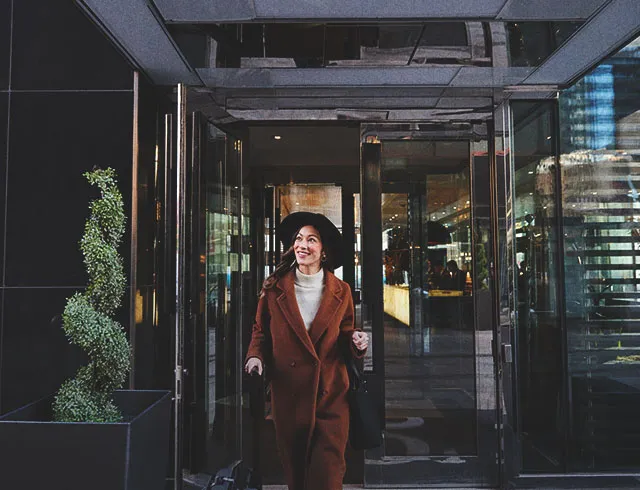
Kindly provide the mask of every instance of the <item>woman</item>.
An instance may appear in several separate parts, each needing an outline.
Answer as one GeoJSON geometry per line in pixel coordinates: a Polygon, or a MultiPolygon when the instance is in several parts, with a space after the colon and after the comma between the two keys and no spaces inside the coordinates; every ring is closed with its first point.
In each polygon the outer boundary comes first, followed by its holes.
{"type": "Polygon", "coordinates": [[[362,358],[368,345],[368,334],[354,330],[354,309],[350,287],[331,272],[342,264],[342,236],[328,218],[320,214],[300,212],[286,216],[278,229],[279,238],[285,247],[290,246],[273,273],[265,281],[260,298],[245,367],[247,373],[257,372],[262,375],[264,364],[268,367],[271,381],[272,413],[275,422],[276,438],[289,490],[340,490],[346,467],[344,456],[348,437],[349,415],[347,396],[349,382],[345,364],[345,355],[362,358]]]}

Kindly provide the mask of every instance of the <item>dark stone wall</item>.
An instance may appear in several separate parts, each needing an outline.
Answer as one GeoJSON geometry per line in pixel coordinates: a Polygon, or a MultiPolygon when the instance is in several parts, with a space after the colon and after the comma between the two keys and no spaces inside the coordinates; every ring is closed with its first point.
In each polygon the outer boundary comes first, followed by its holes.
{"type": "MultiPolygon", "coordinates": [[[[0,375],[0,413],[5,413],[26,403],[55,391],[64,380],[73,375],[85,355],[66,341],[60,321],[66,298],[85,286],[87,280],[78,244],[88,212],[88,201],[98,195],[81,174],[95,166],[112,166],[117,172],[128,216],[131,210],[131,179],[133,124],[133,70],[121,55],[73,2],[52,2],[48,0],[9,0],[0,3],[0,375]]],[[[130,235],[128,231],[121,249],[127,272],[130,266],[130,235]]],[[[129,298],[128,292],[119,319],[128,324],[129,298]]]]}

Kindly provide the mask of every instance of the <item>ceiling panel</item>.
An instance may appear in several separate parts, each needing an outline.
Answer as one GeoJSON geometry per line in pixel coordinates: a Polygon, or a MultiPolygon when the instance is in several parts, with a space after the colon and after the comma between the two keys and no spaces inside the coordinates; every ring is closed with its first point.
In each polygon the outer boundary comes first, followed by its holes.
{"type": "Polygon", "coordinates": [[[200,81],[175,45],[165,27],[150,8],[145,0],[114,0],[107,2],[103,0],[84,0],[80,4],[89,14],[125,52],[128,57],[139,67],[156,83],[162,85],[176,84],[180,82],[188,84],[200,84],[200,81]]]}
{"type": "Polygon", "coordinates": [[[528,84],[568,84],[583,74],[591,67],[630,40],[640,32],[640,0],[612,0],[602,11],[573,36],[570,40],[557,50],[538,68],[524,81],[528,84]]]}
{"type": "Polygon", "coordinates": [[[375,19],[388,18],[409,18],[414,19],[425,18],[480,17],[485,18],[494,17],[503,5],[504,0],[466,0],[462,1],[444,0],[396,0],[392,2],[385,0],[349,1],[337,0],[254,0],[258,17],[263,18],[314,18],[321,19],[341,17],[354,19],[365,18],[375,19]]]}
{"type": "Polygon", "coordinates": [[[314,21],[332,19],[336,21],[345,20],[389,20],[452,19],[549,20],[585,20],[602,4],[608,0],[573,0],[562,2],[558,0],[407,0],[397,0],[393,2],[386,0],[364,0],[354,1],[332,0],[216,0],[153,0],[166,21],[174,23],[223,22],[257,22],[275,20],[303,20],[314,21]]]}
{"type": "Polygon", "coordinates": [[[436,67],[427,69],[423,67],[405,67],[401,69],[389,68],[342,68],[298,69],[253,69],[231,68],[215,68],[197,69],[198,74],[206,85],[212,88],[222,87],[233,88],[249,88],[320,87],[333,87],[350,86],[354,87],[381,86],[425,86],[447,86],[460,69],[456,67],[436,67]]]}
{"type": "Polygon", "coordinates": [[[513,85],[522,82],[533,70],[533,68],[523,67],[499,68],[471,67],[462,67],[451,83],[452,86],[481,87],[503,87],[506,85],[513,85]]]}
{"type": "Polygon", "coordinates": [[[191,0],[187,1],[181,0],[152,0],[155,4],[165,20],[169,22],[200,22],[206,20],[208,22],[235,22],[250,21],[255,19],[256,15],[252,0],[191,0]]]}
{"type": "Polygon", "coordinates": [[[332,126],[262,126],[250,127],[248,140],[250,144],[251,165],[294,165],[298,166],[321,165],[344,165],[349,164],[358,165],[360,144],[360,129],[356,127],[332,126]],[[273,139],[276,135],[280,136],[279,140],[273,139]]]}
{"type": "Polygon", "coordinates": [[[525,1],[521,0],[509,0],[497,16],[498,19],[505,20],[546,20],[550,19],[557,20],[583,20],[588,18],[610,0],[574,0],[572,1],[546,0],[525,1]]]}
{"type": "Polygon", "coordinates": [[[206,22],[232,22],[299,19],[313,20],[328,19],[366,19],[375,20],[386,19],[467,18],[471,19],[494,18],[503,6],[505,0],[397,0],[393,2],[386,0],[365,0],[359,1],[325,0],[190,0],[153,0],[166,21],[183,23],[206,22]]]}

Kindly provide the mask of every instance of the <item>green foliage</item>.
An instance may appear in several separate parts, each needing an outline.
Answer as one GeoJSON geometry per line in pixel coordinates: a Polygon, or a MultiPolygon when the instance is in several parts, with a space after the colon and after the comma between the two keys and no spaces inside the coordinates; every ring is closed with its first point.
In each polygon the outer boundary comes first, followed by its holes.
{"type": "Polygon", "coordinates": [[[98,186],[102,197],[90,204],[90,213],[80,245],[90,282],[84,293],[75,293],[67,302],[63,315],[63,328],[69,340],[84,349],[90,357],[90,363],[79,370],[76,377],[64,383],[56,395],[53,407],[55,420],[72,422],[116,422],[122,420],[122,416],[112,401],[112,392],[123,385],[130,366],[130,347],[125,333],[122,328],[112,317],[121,304],[126,285],[122,259],[116,250],[121,242],[125,227],[125,219],[122,197],[117,187],[114,169],[96,169],[84,174],[90,184],[98,186]]]}
{"type": "Polygon", "coordinates": [[[484,244],[480,242],[476,244],[476,256],[475,256],[477,271],[477,280],[479,281],[480,289],[488,289],[488,280],[489,276],[487,256],[484,244]]]}

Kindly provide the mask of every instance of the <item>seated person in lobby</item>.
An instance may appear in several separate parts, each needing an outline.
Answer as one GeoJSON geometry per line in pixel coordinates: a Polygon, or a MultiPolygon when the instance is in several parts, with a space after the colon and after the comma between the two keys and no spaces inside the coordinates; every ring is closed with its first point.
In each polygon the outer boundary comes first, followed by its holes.
{"type": "Polygon", "coordinates": [[[453,260],[448,261],[446,266],[445,285],[445,289],[463,291],[465,290],[465,281],[466,277],[464,272],[458,268],[457,262],[453,260]]]}

